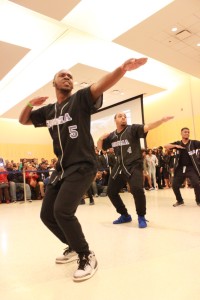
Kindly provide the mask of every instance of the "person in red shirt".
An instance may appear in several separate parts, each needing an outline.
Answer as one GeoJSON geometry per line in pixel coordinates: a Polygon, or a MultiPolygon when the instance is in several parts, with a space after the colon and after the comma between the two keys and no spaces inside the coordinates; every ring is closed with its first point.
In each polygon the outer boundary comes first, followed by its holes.
{"type": "Polygon", "coordinates": [[[3,195],[5,198],[5,200],[8,205],[10,203],[9,186],[9,185],[7,177],[8,174],[4,167],[0,167],[0,203],[4,202],[3,201],[3,195]]]}

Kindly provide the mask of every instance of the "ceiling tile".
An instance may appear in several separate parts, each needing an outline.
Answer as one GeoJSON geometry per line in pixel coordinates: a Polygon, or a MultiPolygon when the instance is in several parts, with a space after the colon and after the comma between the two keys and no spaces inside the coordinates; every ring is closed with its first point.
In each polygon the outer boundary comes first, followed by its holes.
{"type": "Polygon", "coordinates": [[[185,43],[188,45],[193,46],[191,47],[195,47],[198,42],[200,42],[200,37],[194,34],[195,35],[193,35],[190,37],[185,39],[184,42],[185,43]]]}
{"type": "Polygon", "coordinates": [[[200,9],[194,13],[195,17],[196,15],[200,20],[200,9]]]}
{"type": "Polygon", "coordinates": [[[183,18],[185,19],[181,19],[180,22],[181,24],[187,28],[188,27],[194,25],[194,24],[199,22],[199,18],[193,14],[189,15],[188,15],[183,18]]]}
{"type": "Polygon", "coordinates": [[[182,40],[182,41],[187,39],[188,38],[192,36],[192,34],[189,30],[185,29],[186,30],[183,30],[179,32],[176,33],[175,37],[180,40],[182,40]]]}
{"type": "Polygon", "coordinates": [[[30,51],[30,49],[24,48],[11,44],[3,42],[0,41],[0,66],[1,64],[0,73],[0,80],[2,80],[5,75],[30,51]]]}
{"type": "Polygon", "coordinates": [[[188,46],[182,49],[180,49],[180,53],[187,55],[185,56],[191,56],[189,57],[194,56],[198,55],[198,51],[195,51],[192,47],[188,46]]]}
{"type": "Polygon", "coordinates": [[[177,51],[179,51],[179,50],[184,48],[188,46],[184,43],[185,42],[179,41],[178,42],[172,45],[171,48],[177,51]]]}
{"type": "Polygon", "coordinates": [[[189,30],[194,34],[198,33],[199,31],[200,33],[200,19],[199,22],[196,23],[188,27],[189,30]]]}
{"type": "Polygon", "coordinates": [[[170,47],[178,43],[177,39],[173,37],[171,37],[169,36],[166,40],[162,41],[163,44],[169,46],[170,47]]]}
{"type": "Polygon", "coordinates": [[[25,7],[34,11],[52,18],[58,20],[60,20],[64,18],[80,1],[81,0],[69,0],[71,1],[61,0],[52,1],[44,0],[36,0],[32,1],[22,0],[10,0],[10,1],[25,7]]]}
{"type": "Polygon", "coordinates": [[[156,40],[161,42],[168,39],[170,36],[168,33],[163,32],[159,32],[159,33],[153,36],[152,38],[156,40]]]}

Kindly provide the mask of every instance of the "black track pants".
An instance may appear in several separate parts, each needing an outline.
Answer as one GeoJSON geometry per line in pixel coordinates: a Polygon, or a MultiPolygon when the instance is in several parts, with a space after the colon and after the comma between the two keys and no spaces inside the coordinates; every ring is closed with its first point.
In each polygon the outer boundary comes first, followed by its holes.
{"type": "Polygon", "coordinates": [[[130,186],[130,190],[135,202],[136,211],[139,216],[144,216],[146,213],[146,199],[143,188],[143,176],[142,169],[135,169],[132,174],[130,178],[128,178],[123,174],[118,174],[118,175],[115,180],[110,176],[109,180],[108,189],[107,193],[109,198],[119,214],[127,214],[127,210],[119,194],[119,192],[124,185],[128,182],[130,186]]]}
{"type": "Polygon", "coordinates": [[[82,174],[77,171],[65,178],[59,183],[55,186],[49,184],[45,193],[41,210],[41,218],[43,222],[53,234],[59,238],[62,242],[67,244],[72,249],[78,253],[86,253],[90,250],[87,242],[85,238],[80,224],[75,214],[78,206],[82,197],[89,188],[95,176],[94,172],[82,174]]]}

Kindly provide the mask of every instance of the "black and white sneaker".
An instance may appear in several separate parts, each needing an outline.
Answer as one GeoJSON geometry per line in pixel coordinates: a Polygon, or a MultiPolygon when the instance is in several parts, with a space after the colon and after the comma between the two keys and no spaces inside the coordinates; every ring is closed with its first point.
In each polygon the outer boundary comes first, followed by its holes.
{"type": "Polygon", "coordinates": [[[64,251],[62,256],[56,258],[56,263],[59,264],[63,264],[71,262],[78,259],[78,256],[76,252],[72,250],[71,250],[68,248],[66,248],[65,251],[64,251]]]}
{"type": "Polygon", "coordinates": [[[91,253],[87,255],[85,254],[79,254],[78,264],[78,268],[75,272],[73,276],[73,280],[76,281],[82,281],[86,280],[90,278],[94,275],[98,268],[98,263],[96,259],[95,255],[93,252],[89,252],[91,253]]]}

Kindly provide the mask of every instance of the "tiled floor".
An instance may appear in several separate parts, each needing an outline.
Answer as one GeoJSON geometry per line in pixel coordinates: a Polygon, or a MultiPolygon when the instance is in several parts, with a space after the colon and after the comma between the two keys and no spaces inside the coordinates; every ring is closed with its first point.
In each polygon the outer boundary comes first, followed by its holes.
{"type": "Polygon", "coordinates": [[[182,189],[185,201],[185,206],[175,208],[171,205],[175,202],[172,190],[163,190],[146,192],[147,200],[147,213],[146,217],[149,221],[147,229],[138,229],[137,218],[133,201],[129,193],[121,194],[133,218],[131,223],[120,225],[113,225],[112,221],[118,217],[107,197],[95,199],[96,205],[90,207],[86,199],[86,205],[79,206],[77,214],[91,249],[95,251],[99,264],[99,269],[93,278],[79,284],[72,281],[72,275],[77,265],[76,261],[65,265],[55,265],[55,257],[61,254],[65,246],[56,239],[41,222],[39,218],[41,201],[35,201],[31,203],[18,204],[0,204],[0,300],[7,300],[117,300],[121,299],[150,300],[200,300],[200,208],[194,202],[194,191],[190,189],[182,189]]]}

